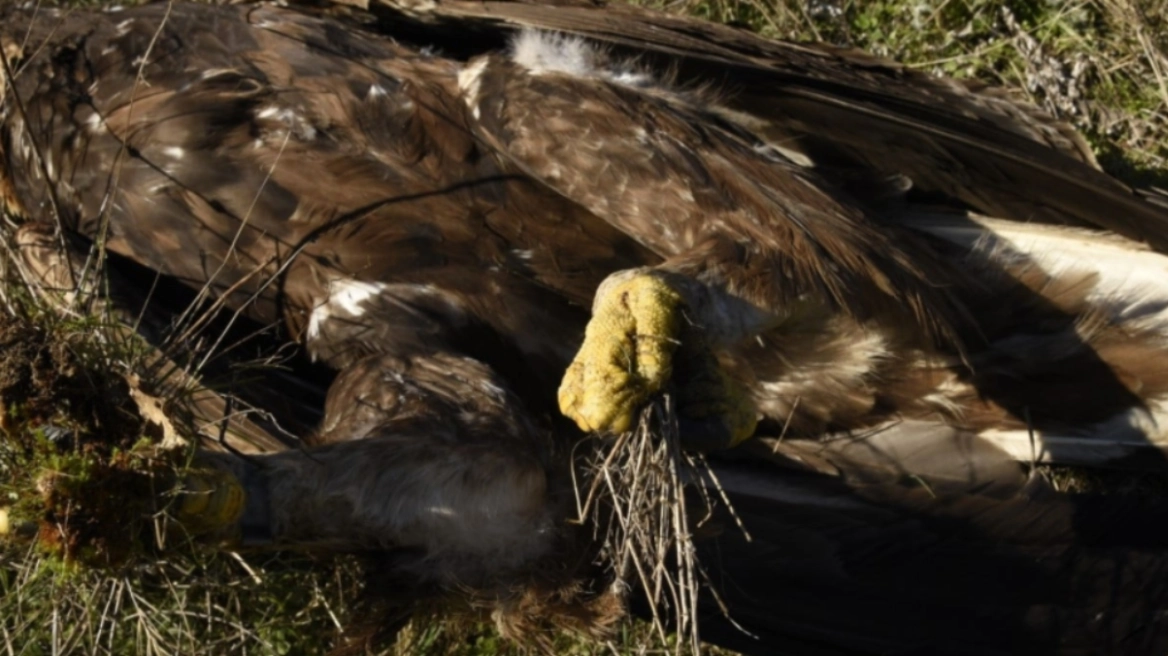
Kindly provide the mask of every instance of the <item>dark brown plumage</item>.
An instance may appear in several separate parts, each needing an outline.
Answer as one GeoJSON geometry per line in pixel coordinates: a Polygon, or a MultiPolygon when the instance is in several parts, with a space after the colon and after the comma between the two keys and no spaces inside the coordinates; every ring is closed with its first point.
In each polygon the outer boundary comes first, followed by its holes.
{"type": "MultiPolygon", "coordinates": [[[[681,358],[711,352],[760,415],[754,439],[714,461],[754,541],[727,531],[703,544],[734,617],[759,637],[748,638],[715,613],[704,622],[706,638],[758,653],[1011,653],[1162,653],[1168,634],[1158,624],[1165,604],[1164,503],[1139,506],[1056,494],[1024,476],[1015,460],[1040,459],[1085,464],[1134,459],[1160,469],[1168,349],[1164,348],[1168,211],[1099,171],[1076,133],[995,91],[931,78],[850,51],[765,41],[739,31],[627,7],[515,2],[378,2],[362,10],[332,7],[332,18],[275,6],[154,5],[112,13],[0,10],[0,41],[13,72],[0,107],[0,194],[38,250],[59,222],[68,244],[101,243],[131,291],[143,271],[159,273],[257,326],[273,325],[323,365],[307,383],[332,382],[309,450],[266,454],[258,470],[239,458],[217,456],[249,494],[240,527],[246,541],[285,547],[380,553],[385,576],[422,596],[465,586],[507,609],[522,606],[516,587],[545,600],[579,584],[574,533],[563,526],[570,500],[567,451],[581,433],[559,413],[555,390],[580,345],[598,287],[614,273],[644,269],[684,300],[681,358]]],[[[704,367],[681,361],[665,384],[684,401],[690,383],[711,384],[704,367]]],[[[610,618],[601,599],[580,593],[574,621],[598,630],[610,618]]]]}

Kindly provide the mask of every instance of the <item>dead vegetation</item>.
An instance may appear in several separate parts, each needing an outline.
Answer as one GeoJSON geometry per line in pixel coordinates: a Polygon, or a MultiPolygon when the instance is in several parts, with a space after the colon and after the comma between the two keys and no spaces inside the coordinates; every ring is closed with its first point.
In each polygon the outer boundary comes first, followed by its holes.
{"type": "MultiPolygon", "coordinates": [[[[174,471],[185,464],[183,456],[160,457],[154,447],[166,429],[133,397],[132,376],[156,377],[140,344],[126,339],[124,326],[84,298],[52,301],[23,276],[9,275],[2,295],[7,311],[0,323],[0,491],[7,521],[33,540],[6,541],[0,549],[0,649],[10,654],[292,654],[321,652],[334,641],[360,588],[356,564],[348,560],[323,562],[301,557],[215,554],[192,548],[159,560],[132,557],[156,546],[160,508],[152,502],[174,485],[174,471]],[[131,496],[152,501],[143,505],[76,507],[77,499],[110,499],[115,488],[119,499],[131,496]],[[72,559],[103,565],[99,570],[67,566],[72,559]],[[114,535],[100,529],[110,525],[132,528],[114,535]]],[[[1168,4],[1153,0],[1073,0],[1056,4],[1039,0],[685,0],[649,4],[746,27],[777,38],[815,39],[862,48],[927,71],[1005,86],[1084,131],[1104,169],[1135,185],[1167,187],[1168,127],[1168,4]]],[[[624,517],[605,538],[612,563],[678,616],[680,637],[641,625],[625,627],[614,644],[605,648],[562,637],[553,644],[556,653],[669,653],[697,645],[692,623],[685,619],[701,579],[700,564],[693,562],[688,526],[701,525],[698,505],[681,504],[681,481],[702,475],[699,462],[678,460],[681,451],[645,437],[659,428],[646,425],[600,456],[598,484],[581,495],[582,515],[596,508],[624,517]],[[651,485],[620,477],[620,472],[649,464],[660,476],[651,485]],[[661,578],[665,566],[690,561],[681,580],[661,578]],[[656,514],[648,525],[628,520],[656,514]]],[[[413,654],[496,654],[516,651],[485,627],[418,622],[407,631],[396,651],[413,654]]],[[[1067,489],[1095,489],[1127,485],[1059,470],[1051,473],[1067,489]]]]}
{"type": "Polygon", "coordinates": [[[702,455],[683,451],[670,398],[664,397],[645,410],[636,429],[598,446],[582,469],[586,476],[576,485],[579,521],[594,527],[595,539],[602,545],[601,558],[613,568],[612,576],[624,593],[630,588],[638,589],[648,601],[652,616],[647,626],[662,645],[674,641],[674,653],[702,653],[698,629],[698,596],[710,583],[696,552],[695,535],[707,529],[717,503],[733,510],[725,497],[714,498],[704,485],[687,485],[695,481],[706,481],[717,491],[717,479],[702,455]]]}
{"type": "Polygon", "coordinates": [[[98,295],[62,294],[45,271],[33,272],[15,247],[6,263],[2,289],[6,310],[0,317],[0,519],[9,535],[0,541],[0,653],[13,654],[280,654],[317,652],[332,642],[339,628],[345,602],[358,594],[358,569],[350,560],[323,562],[301,556],[217,554],[201,548],[166,520],[184,473],[190,470],[190,449],[167,441],[177,432],[196,435],[175,408],[184,407],[189,387],[181,369],[158,367],[158,352],[137,338],[98,295]]]}
{"type": "Polygon", "coordinates": [[[822,41],[859,48],[934,74],[974,80],[1009,89],[1083,131],[1104,169],[1133,185],[1168,187],[1168,174],[1164,173],[1168,144],[1165,139],[1168,123],[1168,4],[1158,0],[1068,0],[1061,2],[1025,0],[678,0],[646,3],[740,25],[772,37],[822,41]]]}
{"type": "Polygon", "coordinates": [[[353,566],[326,566],[301,558],[245,560],[240,557],[218,556],[192,548],[161,560],[156,557],[164,540],[183,541],[186,536],[165,534],[167,497],[184,465],[185,450],[159,450],[157,427],[142,417],[123,371],[129,359],[96,346],[101,325],[51,321],[39,316],[4,316],[0,321],[0,396],[4,403],[0,434],[0,494],[11,536],[0,544],[0,648],[9,654],[77,653],[100,654],[290,653],[298,644],[326,645],[336,631],[342,600],[352,595],[357,584],[353,566]]]}

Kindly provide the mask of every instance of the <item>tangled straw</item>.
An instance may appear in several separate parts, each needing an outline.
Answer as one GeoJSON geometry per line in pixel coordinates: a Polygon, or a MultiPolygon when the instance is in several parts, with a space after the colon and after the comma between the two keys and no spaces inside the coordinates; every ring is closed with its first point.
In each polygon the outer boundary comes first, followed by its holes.
{"type": "Polygon", "coordinates": [[[601,443],[588,457],[583,467],[583,482],[576,480],[578,522],[590,522],[601,547],[601,558],[613,568],[615,585],[626,595],[632,585],[639,585],[652,611],[652,625],[664,644],[671,630],[678,636],[675,653],[701,654],[698,626],[698,604],[701,588],[706,587],[725,615],[729,616],[699,560],[693,534],[711,519],[719,500],[745,531],[715,474],[702,454],[683,451],[673,401],[665,394],[644,409],[636,429],[601,443]]]}

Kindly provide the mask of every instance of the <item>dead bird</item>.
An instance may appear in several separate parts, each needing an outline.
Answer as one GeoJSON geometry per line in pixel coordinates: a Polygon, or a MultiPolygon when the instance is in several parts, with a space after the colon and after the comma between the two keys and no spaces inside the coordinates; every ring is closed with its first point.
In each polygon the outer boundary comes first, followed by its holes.
{"type": "Polygon", "coordinates": [[[1162,400],[1168,392],[1164,312],[1168,211],[1159,195],[1133,190],[1103,173],[1073,130],[993,90],[926,76],[849,50],[768,41],[733,29],[617,5],[456,2],[372,2],[368,7],[160,4],[109,12],[3,9],[4,101],[0,111],[0,195],[26,243],[62,243],[76,261],[97,242],[117,266],[155,271],[257,325],[272,325],[330,372],[322,422],[304,447],[252,457],[214,456],[222,474],[204,479],[212,502],[188,508],[188,523],[275,547],[381,554],[379,574],[403,595],[478,594],[518,632],[544,621],[603,634],[617,610],[588,584],[571,516],[570,446],[589,433],[624,434],[660,393],[676,402],[680,444],[704,452],[750,538],[728,526],[696,541],[727,614],[708,596],[700,624],[703,638],[756,653],[1163,653],[1163,502],[1058,494],[1025,474],[1030,462],[1163,469],[1162,400]]]}

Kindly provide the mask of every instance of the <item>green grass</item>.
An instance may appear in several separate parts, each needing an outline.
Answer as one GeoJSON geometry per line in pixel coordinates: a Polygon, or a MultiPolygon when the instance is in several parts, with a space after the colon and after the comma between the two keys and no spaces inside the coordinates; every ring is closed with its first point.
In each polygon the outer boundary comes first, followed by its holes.
{"type": "Polygon", "coordinates": [[[770,37],[822,41],[859,48],[934,74],[977,80],[1014,90],[1016,94],[1074,125],[1084,133],[1105,170],[1134,185],[1167,187],[1168,129],[1168,4],[1159,0],[704,0],[687,2],[645,3],[743,25],[770,37]]]}
{"type": "MultiPolygon", "coordinates": [[[[1158,0],[870,0],[693,0],[643,3],[749,28],[771,37],[825,41],[865,49],[925,71],[1006,86],[1083,130],[1105,169],[1132,184],[1168,187],[1168,3],[1158,0]]],[[[328,649],[351,610],[346,603],[360,591],[358,566],[351,560],[320,561],[302,557],[219,554],[194,549],[166,560],[98,570],[62,565],[60,559],[20,543],[0,547],[0,654],[23,655],[61,654],[316,654],[328,649]]],[[[391,652],[422,655],[485,656],[522,653],[485,626],[419,620],[391,652]]],[[[54,325],[84,367],[100,368],[137,361],[132,344],[112,348],[92,321],[48,322],[49,313],[25,302],[22,312],[35,321],[54,325]]],[[[645,624],[629,624],[611,649],[561,637],[555,647],[562,654],[671,653],[671,645],[655,641],[645,624]]],[[[1087,489],[1116,484],[1058,469],[1050,474],[1066,489],[1087,489]]],[[[37,430],[21,407],[6,406],[6,431],[37,430]]],[[[22,501],[16,488],[0,486],[1,506],[22,501]]]]}
{"type": "Polygon", "coordinates": [[[266,656],[320,653],[333,639],[338,628],[333,618],[344,614],[344,600],[356,584],[355,569],[287,558],[257,559],[246,564],[227,555],[191,555],[116,572],[62,567],[57,560],[27,553],[6,553],[0,557],[0,653],[37,655],[46,654],[174,655],[179,654],[251,654],[266,656]]]}

